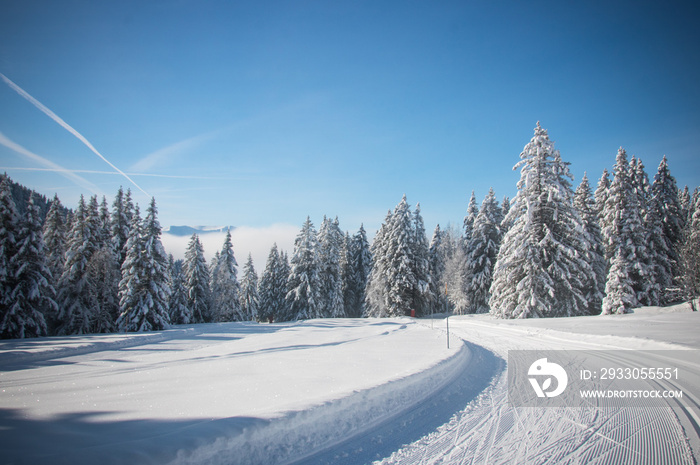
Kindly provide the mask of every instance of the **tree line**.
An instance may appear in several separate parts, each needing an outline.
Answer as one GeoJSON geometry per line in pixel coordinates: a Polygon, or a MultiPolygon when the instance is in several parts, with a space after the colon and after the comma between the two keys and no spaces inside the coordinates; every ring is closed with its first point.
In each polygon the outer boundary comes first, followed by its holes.
{"type": "Polygon", "coordinates": [[[419,204],[412,211],[405,196],[386,217],[370,246],[363,226],[353,236],[341,230],[338,219],[324,218],[318,231],[307,217],[295,241],[291,258],[274,244],[259,279],[249,255],[239,277],[230,231],[209,265],[197,234],[192,235],[184,260],[175,260],[164,251],[154,198],[142,216],[129,191],[118,190],[110,209],[105,198],[81,198],[76,211],[65,209],[56,195],[51,203],[20,188],[5,175],[0,184],[0,336],[6,338],[163,329],[169,325],[225,321],[289,321],[309,318],[423,316],[433,312],[488,313],[501,318],[549,317],[623,313],[642,305],[663,305],[700,296],[700,190],[678,189],[664,156],[651,183],[641,160],[619,149],[611,177],[606,168],[593,192],[586,173],[574,191],[570,169],[539,122],[533,137],[520,153],[518,191],[512,202],[506,197],[499,203],[492,188],[478,207],[473,191],[461,230],[437,226],[428,242],[419,204]]]}

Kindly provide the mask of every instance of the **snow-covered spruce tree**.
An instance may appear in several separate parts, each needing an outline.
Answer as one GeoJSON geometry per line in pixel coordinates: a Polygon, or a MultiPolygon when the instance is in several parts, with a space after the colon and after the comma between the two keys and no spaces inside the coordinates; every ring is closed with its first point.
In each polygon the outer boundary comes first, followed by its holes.
{"type": "Polygon", "coordinates": [[[197,235],[193,234],[191,238],[185,254],[185,260],[183,268],[188,299],[187,305],[192,316],[192,323],[201,323],[211,321],[210,309],[211,293],[209,283],[209,270],[206,264],[203,247],[197,235]]]}
{"type": "MultiPolygon", "coordinates": [[[[601,233],[601,238],[604,249],[605,249],[605,244],[609,243],[609,239],[605,234],[609,229],[606,223],[606,219],[604,216],[604,210],[611,184],[608,170],[604,169],[600,179],[599,180],[596,189],[594,193],[595,209],[601,233]]],[[[608,258],[606,254],[606,266],[608,258]]]]}
{"type": "Polygon", "coordinates": [[[599,314],[601,311],[601,307],[607,271],[607,265],[604,256],[601,232],[598,220],[595,201],[592,196],[589,182],[586,172],[582,179],[574,194],[574,205],[583,220],[584,230],[587,235],[590,242],[590,247],[587,253],[586,261],[591,265],[593,272],[593,280],[587,283],[585,290],[590,314],[599,314]]]}
{"type": "Polygon", "coordinates": [[[324,216],[318,235],[318,271],[320,282],[320,316],[332,318],[345,317],[341,261],[341,254],[343,250],[343,235],[337,217],[332,221],[324,216]]]}
{"type": "Polygon", "coordinates": [[[45,261],[44,244],[39,208],[35,204],[33,195],[27,203],[25,218],[20,224],[16,239],[16,251],[9,263],[9,269],[12,274],[14,285],[10,297],[11,303],[7,312],[3,312],[0,322],[0,338],[13,338],[36,337],[48,335],[45,315],[54,315],[58,309],[54,299],[55,295],[51,273],[45,261]]]}
{"type": "Polygon", "coordinates": [[[660,285],[660,297],[659,302],[651,302],[655,305],[669,303],[666,293],[673,285],[673,276],[678,275],[677,269],[679,258],[677,253],[678,247],[682,240],[683,228],[686,222],[680,205],[678,190],[675,178],[671,175],[665,155],[660,163],[651,188],[651,198],[645,223],[648,235],[648,241],[649,247],[652,252],[652,264],[654,268],[655,281],[660,285]]]}
{"type": "Polygon", "coordinates": [[[389,228],[392,221],[392,212],[388,211],[384,221],[376,234],[370,249],[372,258],[372,266],[365,291],[365,299],[364,316],[377,318],[386,316],[387,302],[387,286],[388,252],[387,254],[389,228]]]}
{"type": "Polygon", "coordinates": [[[651,196],[651,186],[649,182],[649,178],[641,159],[632,156],[630,161],[629,172],[631,184],[637,195],[637,200],[639,205],[640,215],[643,220],[647,213],[648,204],[651,196]]]}
{"type": "Polygon", "coordinates": [[[615,267],[611,266],[606,279],[616,281],[627,278],[630,282],[623,285],[614,285],[617,293],[633,288],[634,296],[625,296],[607,295],[609,287],[606,283],[606,295],[603,301],[603,313],[607,314],[619,310],[620,307],[615,307],[612,302],[625,302],[625,311],[642,304],[648,304],[650,295],[653,291],[655,284],[649,263],[649,253],[646,242],[647,236],[641,215],[637,192],[632,183],[634,179],[630,174],[625,151],[621,147],[617,155],[613,181],[612,181],[603,211],[604,225],[603,235],[607,255],[613,258],[620,253],[615,267]]]}
{"type": "Polygon", "coordinates": [[[259,317],[261,321],[286,321],[293,318],[287,310],[288,306],[286,299],[287,291],[287,284],[286,280],[283,260],[276,243],[271,248],[267,259],[266,266],[262,274],[258,285],[259,305],[259,317]]]}
{"type": "Polygon", "coordinates": [[[414,265],[415,261],[415,252],[414,241],[415,235],[412,217],[405,194],[400,203],[396,206],[388,232],[386,253],[388,266],[386,271],[387,295],[387,316],[391,317],[408,315],[414,307],[416,299],[416,290],[418,286],[414,265]]]}
{"type": "Polygon", "coordinates": [[[221,251],[219,254],[211,281],[212,303],[212,311],[215,321],[248,321],[247,315],[242,310],[240,304],[240,286],[237,275],[237,263],[234,254],[230,231],[228,231],[221,251]]]}
{"type": "Polygon", "coordinates": [[[678,246],[678,273],[675,280],[679,288],[681,298],[690,302],[691,306],[694,311],[698,310],[695,300],[700,296],[700,200],[695,199],[689,209],[692,213],[690,221],[687,222],[682,234],[682,238],[678,246]]]}
{"type": "Polygon", "coordinates": [[[443,246],[443,239],[444,235],[438,223],[433,233],[429,247],[429,260],[430,284],[432,300],[431,305],[432,311],[439,312],[446,307],[443,275],[444,275],[447,257],[445,255],[445,249],[443,246]]]}
{"type": "Polygon", "coordinates": [[[86,268],[87,277],[84,290],[89,303],[89,312],[91,316],[91,322],[90,333],[104,333],[113,332],[116,328],[115,324],[120,313],[119,296],[119,285],[121,278],[121,273],[115,253],[110,245],[105,245],[91,256],[86,268]]]}
{"type": "Polygon", "coordinates": [[[188,296],[183,268],[184,264],[183,260],[174,260],[171,254],[169,258],[169,265],[171,288],[171,292],[169,302],[169,313],[171,324],[190,324],[192,321],[192,314],[188,306],[188,296]]]}
{"type": "Polygon", "coordinates": [[[471,238],[473,229],[473,225],[478,215],[479,211],[476,200],[475,192],[472,190],[470,199],[468,204],[467,211],[467,215],[465,216],[463,224],[464,230],[463,240],[465,247],[469,242],[471,238]]]}
{"type": "Polygon", "coordinates": [[[157,219],[156,199],[152,198],[144,220],[140,225],[136,214],[132,221],[132,228],[130,237],[127,243],[127,255],[122,268],[122,279],[120,283],[120,315],[117,320],[117,326],[120,331],[140,331],[162,330],[170,324],[169,313],[170,283],[168,259],[160,239],[161,227],[157,219]]]}
{"type": "MultiPolygon", "coordinates": [[[[12,302],[11,294],[15,286],[14,274],[11,264],[12,260],[16,253],[17,249],[17,237],[19,230],[19,219],[16,207],[11,190],[11,181],[6,174],[0,177],[0,319],[5,320],[8,316],[12,302]]],[[[4,330],[0,337],[14,337],[11,333],[5,334],[4,330]]]]}
{"type": "Polygon", "coordinates": [[[57,320],[55,323],[56,333],[60,335],[91,333],[93,329],[92,301],[88,286],[89,277],[88,268],[89,261],[97,250],[93,235],[96,230],[92,227],[87,205],[83,196],[81,196],[78,206],[73,215],[71,229],[68,237],[64,270],[63,274],[59,280],[57,295],[57,301],[59,309],[57,320]]]}
{"type": "Polygon", "coordinates": [[[350,272],[348,277],[346,307],[346,316],[354,318],[360,318],[364,313],[365,291],[372,268],[372,258],[369,244],[364,226],[362,224],[357,233],[350,239],[350,243],[348,249],[348,264],[350,272]]]}
{"type": "Polygon", "coordinates": [[[492,280],[493,272],[496,261],[501,240],[501,211],[492,187],[483,201],[478,215],[474,222],[471,240],[467,246],[469,254],[466,258],[468,281],[466,287],[468,302],[467,313],[489,313],[489,308],[488,304],[490,296],[489,292],[492,280]]]}
{"type": "Polygon", "coordinates": [[[54,281],[51,283],[55,285],[62,274],[63,275],[66,244],[66,226],[62,211],[63,208],[57,195],[55,195],[52,201],[43,226],[43,234],[45,245],[46,262],[51,272],[54,281]]]}
{"type": "Polygon", "coordinates": [[[413,248],[413,267],[415,279],[414,300],[412,306],[416,313],[419,317],[430,313],[430,306],[433,300],[430,284],[429,246],[425,230],[423,219],[421,215],[420,204],[418,203],[413,215],[414,235],[412,242],[413,248]]]}
{"type": "Polygon", "coordinates": [[[513,225],[503,239],[494,273],[489,304],[493,315],[505,318],[572,316],[588,314],[588,303],[585,299],[585,286],[593,277],[592,267],[585,261],[585,255],[590,246],[586,238],[582,219],[574,207],[568,164],[562,161],[547,133],[538,122],[534,135],[521,154],[521,160],[514,169],[521,168],[521,177],[517,185],[518,192],[511,205],[508,217],[503,221],[510,221],[513,225]]]}
{"type": "Polygon", "coordinates": [[[126,254],[126,243],[129,237],[131,225],[131,221],[133,216],[133,206],[130,200],[130,192],[125,196],[121,185],[114,200],[110,226],[112,247],[115,252],[119,266],[123,264],[126,254]]]}
{"type": "Polygon", "coordinates": [[[291,271],[289,277],[288,292],[286,297],[289,307],[290,314],[292,320],[300,320],[324,317],[321,305],[321,281],[319,275],[319,247],[316,231],[309,217],[308,217],[295,241],[294,251],[291,261],[291,271]]]}
{"type": "Polygon", "coordinates": [[[258,321],[259,317],[259,305],[258,282],[258,277],[253,265],[252,257],[249,253],[246,263],[243,268],[241,281],[239,299],[241,310],[246,321],[258,321]]]}

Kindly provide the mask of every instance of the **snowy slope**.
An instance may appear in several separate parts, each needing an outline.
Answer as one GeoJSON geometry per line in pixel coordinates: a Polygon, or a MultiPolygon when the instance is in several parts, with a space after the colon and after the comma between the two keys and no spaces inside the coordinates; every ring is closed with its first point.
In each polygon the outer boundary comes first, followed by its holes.
{"type": "Polygon", "coordinates": [[[495,320],[485,315],[450,317],[451,349],[446,348],[445,320],[320,320],[276,325],[220,324],[179,327],[162,333],[84,336],[27,341],[0,341],[0,443],[3,463],[107,463],[367,463],[376,460],[382,463],[696,463],[700,457],[700,361],[684,361],[694,376],[681,380],[686,399],[667,408],[602,409],[594,407],[571,409],[516,409],[507,404],[506,357],[510,349],[603,349],[631,364],[651,363],[655,360],[640,360],[635,349],[699,348],[700,314],[645,308],[632,315],[520,321],[495,320]]]}
{"type": "Polygon", "coordinates": [[[1,341],[0,346],[0,440],[4,463],[91,463],[200,463],[272,463],[292,459],[348,436],[411,406],[453,379],[471,356],[462,343],[448,351],[443,335],[406,319],[394,320],[315,320],[290,324],[216,324],[189,326],[151,334],[81,336],[28,341],[1,341]]]}

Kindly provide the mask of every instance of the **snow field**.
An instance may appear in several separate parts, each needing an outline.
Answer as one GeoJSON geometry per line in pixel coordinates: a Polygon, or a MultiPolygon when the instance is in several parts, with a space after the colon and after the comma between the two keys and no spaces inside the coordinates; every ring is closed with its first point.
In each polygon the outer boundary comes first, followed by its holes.
{"type": "Polygon", "coordinates": [[[444,335],[408,319],[356,320],[339,319],[268,325],[232,323],[189,326],[151,334],[99,335],[0,342],[0,444],[9,463],[119,463],[279,463],[297,459],[350,436],[408,409],[459,375],[471,354],[462,343],[447,350],[444,335]]]}

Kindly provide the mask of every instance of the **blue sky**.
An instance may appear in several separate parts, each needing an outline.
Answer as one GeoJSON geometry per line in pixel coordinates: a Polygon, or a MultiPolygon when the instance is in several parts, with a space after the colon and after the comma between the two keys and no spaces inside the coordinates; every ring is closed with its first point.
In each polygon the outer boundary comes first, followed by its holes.
{"type": "MultiPolygon", "coordinates": [[[[515,195],[518,173],[511,170],[539,119],[579,182],[585,170],[595,184],[603,169],[612,167],[618,146],[642,158],[651,177],[664,153],[680,185],[700,185],[700,14],[692,2],[658,2],[352,1],[211,2],[201,1],[60,1],[4,0],[0,5],[0,72],[82,135],[102,155],[157,200],[162,224],[238,225],[263,228],[278,223],[300,226],[308,214],[318,226],[323,215],[339,216],[342,228],[355,232],[363,221],[371,234],[405,193],[410,203],[420,202],[429,236],[436,224],[461,224],[472,189],[480,203],[492,185],[498,197],[515,195]]],[[[149,198],[76,138],[6,83],[0,81],[0,167],[14,179],[51,197],[56,191],[67,206],[75,206],[81,193],[113,196],[120,185],[131,188],[142,207],[149,198]],[[35,171],[59,167],[74,172],[35,171]]]]}

